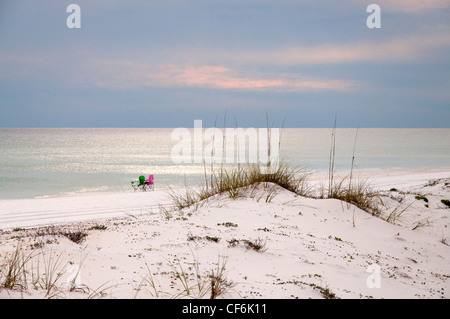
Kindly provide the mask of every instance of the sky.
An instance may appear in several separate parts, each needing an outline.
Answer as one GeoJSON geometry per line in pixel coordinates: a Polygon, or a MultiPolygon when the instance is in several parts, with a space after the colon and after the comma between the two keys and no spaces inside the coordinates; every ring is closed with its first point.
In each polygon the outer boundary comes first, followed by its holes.
{"type": "Polygon", "coordinates": [[[336,115],[338,127],[399,127],[450,128],[450,1],[446,0],[339,0],[160,0],[156,1],[82,0],[0,0],[0,127],[193,127],[195,119],[202,120],[204,127],[218,126],[265,127],[268,119],[272,127],[332,127],[336,115]],[[381,28],[367,28],[367,19],[372,13],[366,9],[372,3],[379,4],[381,28]],[[80,28],[69,28],[67,7],[73,3],[80,7],[80,28]]]}

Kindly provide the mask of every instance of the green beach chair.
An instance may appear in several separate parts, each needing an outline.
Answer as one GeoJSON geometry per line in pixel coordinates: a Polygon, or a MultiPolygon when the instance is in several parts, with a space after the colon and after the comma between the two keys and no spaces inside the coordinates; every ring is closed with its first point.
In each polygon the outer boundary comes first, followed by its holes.
{"type": "Polygon", "coordinates": [[[141,175],[140,177],[139,175],[139,180],[135,181],[131,181],[131,184],[133,188],[135,191],[139,190],[146,191],[146,185],[145,176],[141,175]]]}

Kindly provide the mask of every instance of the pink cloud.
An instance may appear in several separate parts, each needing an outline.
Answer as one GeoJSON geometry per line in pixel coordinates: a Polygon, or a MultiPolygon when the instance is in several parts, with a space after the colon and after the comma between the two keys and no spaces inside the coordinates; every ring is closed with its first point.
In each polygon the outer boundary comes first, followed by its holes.
{"type": "Polygon", "coordinates": [[[438,30],[437,34],[427,35],[416,35],[405,38],[395,39],[381,43],[373,42],[366,42],[346,45],[332,44],[323,44],[315,46],[302,46],[287,48],[283,48],[262,52],[243,52],[235,53],[236,59],[242,63],[256,63],[290,65],[313,64],[329,64],[344,63],[367,62],[401,62],[417,60],[429,55],[437,49],[448,47],[450,44],[450,39],[447,34],[443,32],[449,30],[438,30]]]}
{"type": "Polygon", "coordinates": [[[308,79],[297,76],[283,74],[279,74],[272,76],[241,74],[238,72],[222,66],[206,65],[197,66],[189,65],[174,65],[172,64],[156,68],[156,70],[149,65],[139,63],[125,62],[103,61],[104,68],[102,73],[107,77],[102,81],[97,81],[96,84],[103,87],[127,88],[152,87],[189,87],[232,90],[259,91],[296,91],[319,90],[348,90],[354,88],[356,84],[350,81],[336,80],[308,79]]]}

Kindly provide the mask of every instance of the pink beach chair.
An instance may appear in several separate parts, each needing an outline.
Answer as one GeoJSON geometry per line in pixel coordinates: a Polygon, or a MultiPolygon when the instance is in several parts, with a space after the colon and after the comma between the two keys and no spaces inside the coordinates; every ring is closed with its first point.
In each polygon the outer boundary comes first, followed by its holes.
{"type": "Polygon", "coordinates": [[[154,176],[152,173],[146,181],[145,179],[146,188],[148,188],[154,190],[154,176]]]}

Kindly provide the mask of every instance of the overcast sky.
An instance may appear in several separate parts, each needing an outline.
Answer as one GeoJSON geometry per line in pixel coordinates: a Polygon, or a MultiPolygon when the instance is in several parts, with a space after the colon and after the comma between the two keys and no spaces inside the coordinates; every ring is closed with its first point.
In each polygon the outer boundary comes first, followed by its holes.
{"type": "Polygon", "coordinates": [[[216,116],[221,127],[225,111],[228,126],[251,127],[265,127],[267,114],[278,128],[286,115],[285,127],[331,127],[336,113],[339,127],[450,127],[450,0],[372,0],[368,1],[354,0],[160,0],[156,1],[80,0],[0,0],[0,127],[193,127],[193,119],[202,119],[205,127],[213,126],[216,116]],[[381,29],[368,29],[366,7],[373,2],[381,7],[381,29]],[[67,5],[77,3],[81,9],[81,29],[67,28],[67,5]]]}

